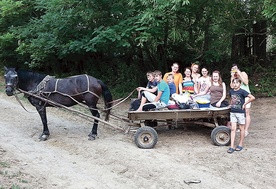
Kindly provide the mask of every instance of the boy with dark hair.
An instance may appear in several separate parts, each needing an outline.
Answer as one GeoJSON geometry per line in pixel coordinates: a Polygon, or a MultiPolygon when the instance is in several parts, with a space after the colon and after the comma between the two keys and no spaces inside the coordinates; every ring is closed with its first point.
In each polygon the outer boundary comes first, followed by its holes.
{"type": "MultiPolygon", "coordinates": [[[[241,89],[243,89],[247,91],[249,93],[251,93],[249,87],[249,81],[248,76],[245,71],[240,71],[237,64],[233,64],[231,70],[231,76],[230,83],[230,87],[233,88],[233,86],[232,82],[234,78],[237,78],[241,80],[241,89]]],[[[249,102],[245,108],[246,121],[245,124],[245,138],[249,133],[249,127],[251,122],[251,118],[250,114],[251,102],[250,104],[249,102]]],[[[249,99],[247,98],[244,100],[246,101],[249,99]]]]}
{"type": "Polygon", "coordinates": [[[246,105],[256,99],[255,98],[252,94],[251,94],[244,90],[240,88],[241,84],[241,80],[235,77],[232,81],[233,89],[230,90],[231,102],[230,118],[231,126],[231,146],[228,150],[227,152],[229,153],[233,153],[235,151],[241,151],[243,148],[243,142],[245,135],[245,127],[244,129],[245,123],[245,109],[246,105]],[[238,146],[234,149],[235,136],[236,132],[237,124],[239,124],[240,130],[240,141],[238,146]],[[250,98],[249,99],[249,100],[245,102],[246,97],[250,98]]]}
{"type": "Polygon", "coordinates": [[[148,81],[147,86],[145,87],[137,87],[136,89],[138,92],[138,99],[141,99],[141,96],[144,91],[147,91],[155,94],[156,96],[157,94],[157,82],[155,80],[154,72],[150,71],[149,70],[146,74],[148,81]]]}
{"type": "Polygon", "coordinates": [[[162,79],[162,75],[161,71],[157,70],[155,72],[154,70],[155,78],[156,82],[158,83],[157,86],[158,91],[157,95],[154,95],[154,94],[147,91],[144,91],[144,94],[143,92],[141,102],[140,106],[137,111],[146,111],[151,109],[158,108],[166,107],[168,104],[170,96],[170,90],[168,84],[163,80],[162,79]],[[146,103],[148,101],[151,103],[146,103]]]}
{"type": "Polygon", "coordinates": [[[141,103],[142,94],[146,91],[150,92],[156,95],[157,95],[157,82],[155,80],[154,72],[150,71],[149,70],[146,74],[148,81],[147,86],[145,87],[137,87],[136,89],[138,92],[138,98],[133,100],[132,101],[130,105],[129,111],[136,111],[139,107],[141,103]]]}

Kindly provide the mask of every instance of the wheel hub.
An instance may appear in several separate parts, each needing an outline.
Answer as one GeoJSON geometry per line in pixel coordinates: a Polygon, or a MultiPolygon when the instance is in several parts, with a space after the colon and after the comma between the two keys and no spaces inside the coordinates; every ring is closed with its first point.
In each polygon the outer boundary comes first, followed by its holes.
{"type": "Polygon", "coordinates": [[[149,140],[149,139],[146,135],[143,139],[144,142],[148,142],[149,140]]]}

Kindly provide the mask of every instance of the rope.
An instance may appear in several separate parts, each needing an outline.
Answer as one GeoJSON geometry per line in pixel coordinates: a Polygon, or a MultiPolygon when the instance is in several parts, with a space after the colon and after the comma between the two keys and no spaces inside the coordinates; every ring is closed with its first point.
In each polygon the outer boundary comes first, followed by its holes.
{"type": "MultiPolygon", "coordinates": [[[[96,94],[93,92],[89,90],[89,80],[88,75],[85,74],[87,81],[87,90],[83,92],[72,95],[68,95],[68,94],[58,91],[58,83],[60,79],[57,79],[55,83],[55,90],[52,92],[42,92],[42,91],[45,87],[46,83],[50,80],[55,78],[55,77],[47,75],[37,86],[34,90],[28,92],[21,89],[18,89],[18,90],[26,95],[27,94],[38,98],[38,96],[39,96],[43,97],[43,101],[46,102],[49,100],[49,96],[54,93],[56,93],[69,98],[77,104],[81,106],[90,110],[105,111],[110,110],[118,106],[128,99],[136,90],[136,87],[132,92],[131,91],[127,97],[118,99],[108,103],[112,103],[116,102],[116,104],[108,108],[100,109],[96,108],[92,108],[88,107],[82,103],[79,102],[73,98],[74,96],[81,95],[87,93],[89,93],[95,96],[99,99],[100,97],[96,94]]],[[[15,95],[17,100],[21,106],[25,109],[25,111],[29,112],[23,105],[17,96],[15,95]]]]}
{"type": "Polygon", "coordinates": [[[14,95],[16,99],[24,110],[29,113],[36,113],[38,112],[33,112],[32,110],[32,112],[27,110],[22,103],[17,95],[17,93],[14,93],[14,95]]]}
{"type": "MultiPolygon", "coordinates": [[[[55,93],[57,93],[64,96],[68,97],[78,104],[79,105],[87,109],[91,110],[106,111],[118,106],[128,99],[136,90],[135,88],[133,91],[129,93],[129,95],[124,98],[121,98],[117,100],[112,101],[112,102],[116,101],[115,102],[119,101],[118,103],[114,105],[109,108],[100,109],[94,108],[90,108],[83,104],[77,101],[71,96],[67,94],[56,91],[55,93]]],[[[45,102],[49,101],[48,97],[49,97],[52,92],[47,92],[49,93],[44,92],[39,94],[43,97],[40,97],[32,92],[33,91],[28,92],[21,89],[16,89],[23,93],[40,99],[41,100],[45,102]]],[[[23,105],[17,97],[17,100],[24,109],[28,112],[24,107],[23,105]]],[[[84,93],[79,93],[82,94],[84,93]]]]}
{"type": "Polygon", "coordinates": [[[53,105],[51,106],[63,108],[72,112],[78,113],[80,115],[85,117],[92,118],[95,120],[97,120],[117,130],[125,132],[125,130],[123,128],[119,127],[118,126],[106,121],[92,115],[89,115],[79,111],[73,109],[65,106],[61,104],[55,102],[44,98],[36,95],[32,93],[19,89],[18,89],[20,92],[25,93],[29,95],[39,99],[45,102],[46,103],[53,105]]]}
{"type": "MultiPolygon", "coordinates": [[[[130,98],[130,97],[136,90],[136,88],[130,93],[129,94],[127,97],[123,98],[119,98],[121,99],[122,99],[122,100],[113,106],[112,106],[109,108],[103,110],[108,110],[113,108],[119,105],[125,101],[129,98],[130,98]]],[[[114,100],[117,101],[119,100],[114,100]]],[[[113,100],[112,102],[114,102],[113,100]]]]}
{"type": "MultiPolygon", "coordinates": [[[[73,96],[74,96],[87,93],[87,92],[91,92],[93,95],[94,93],[90,91],[87,91],[73,95],[69,95],[65,93],[62,93],[58,91],[55,91],[54,93],[57,93],[63,96],[64,96],[68,97],[79,105],[85,108],[92,110],[100,110],[96,108],[88,108],[83,104],[74,99],[73,96]]],[[[106,111],[114,108],[115,107],[116,107],[121,104],[129,98],[130,98],[130,97],[136,90],[135,88],[127,97],[118,99],[116,100],[111,101],[113,102],[109,102],[111,103],[119,101],[119,102],[112,106],[108,108],[101,109],[100,111],[106,111]]],[[[44,97],[50,96],[51,93],[53,93],[53,92],[44,92],[40,94],[44,97]]]]}

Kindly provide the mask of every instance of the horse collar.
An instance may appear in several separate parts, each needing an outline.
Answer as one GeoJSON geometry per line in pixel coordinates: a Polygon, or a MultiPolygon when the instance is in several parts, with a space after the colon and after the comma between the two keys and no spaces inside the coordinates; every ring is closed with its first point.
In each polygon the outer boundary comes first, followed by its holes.
{"type": "Polygon", "coordinates": [[[33,90],[29,92],[36,93],[40,93],[45,87],[47,82],[52,79],[56,77],[48,75],[36,86],[37,87],[33,90]]]}

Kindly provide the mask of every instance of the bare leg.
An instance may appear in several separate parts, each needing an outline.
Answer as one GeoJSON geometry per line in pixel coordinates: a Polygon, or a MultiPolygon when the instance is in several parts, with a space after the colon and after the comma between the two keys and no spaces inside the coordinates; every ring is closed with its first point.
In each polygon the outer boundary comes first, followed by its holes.
{"type": "Polygon", "coordinates": [[[234,148],[234,146],[236,131],[237,123],[235,122],[231,122],[231,148],[234,148]]]}
{"type": "Polygon", "coordinates": [[[248,130],[251,122],[250,109],[251,108],[246,108],[245,110],[246,116],[245,129],[244,127],[245,133],[245,138],[249,133],[249,131],[248,130]]]}
{"type": "Polygon", "coordinates": [[[231,122],[229,120],[226,124],[226,125],[230,130],[231,128],[231,122]]]}
{"type": "Polygon", "coordinates": [[[143,95],[141,101],[139,108],[135,111],[142,111],[142,108],[145,103],[146,103],[147,100],[143,95]]]}
{"type": "Polygon", "coordinates": [[[141,99],[141,91],[139,89],[138,94],[138,99],[141,99]]]}
{"type": "Polygon", "coordinates": [[[245,125],[243,124],[241,125],[240,126],[240,139],[239,146],[243,147],[241,146],[243,146],[243,142],[245,135],[245,125]]]}

